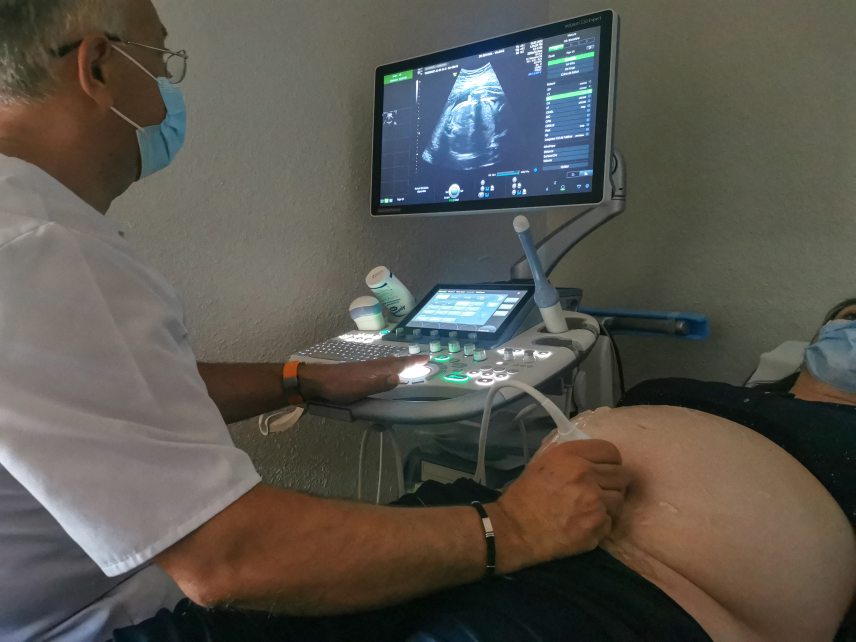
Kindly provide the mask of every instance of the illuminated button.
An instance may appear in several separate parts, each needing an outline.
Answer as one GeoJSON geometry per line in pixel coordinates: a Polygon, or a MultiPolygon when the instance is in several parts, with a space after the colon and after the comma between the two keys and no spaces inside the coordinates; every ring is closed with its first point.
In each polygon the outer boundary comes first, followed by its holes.
{"type": "Polygon", "coordinates": [[[384,336],[390,334],[390,330],[388,329],[382,329],[379,334],[382,336],[384,336]]]}
{"type": "Polygon", "coordinates": [[[539,351],[535,353],[535,356],[541,359],[545,359],[550,357],[551,355],[552,357],[552,352],[546,351],[539,351]]]}
{"type": "Polygon", "coordinates": [[[480,371],[476,370],[472,370],[467,373],[471,378],[475,378],[480,376],[481,375],[480,371]]]}
{"type": "Polygon", "coordinates": [[[427,365],[415,365],[407,368],[399,374],[400,382],[404,384],[411,384],[424,382],[431,374],[437,371],[436,366],[431,367],[427,365]]]}
{"type": "Polygon", "coordinates": [[[503,351],[503,358],[508,361],[513,360],[514,356],[514,350],[511,348],[505,348],[503,351]]]}
{"type": "Polygon", "coordinates": [[[474,361],[479,362],[487,360],[487,352],[483,349],[478,349],[474,351],[473,356],[474,361]]]}
{"type": "Polygon", "coordinates": [[[461,351],[461,345],[459,341],[455,340],[450,340],[448,344],[448,351],[453,354],[461,351]]]}
{"type": "Polygon", "coordinates": [[[470,382],[470,376],[460,372],[453,372],[443,377],[444,380],[451,383],[456,383],[460,384],[470,382]]]}
{"type": "Polygon", "coordinates": [[[409,344],[408,348],[409,354],[414,355],[419,354],[421,351],[421,347],[420,345],[416,343],[411,343],[413,344],[409,344]]]}
{"type": "Polygon", "coordinates": [[[480,371],[483,376],[485,376],[492,375],[495,371],[491,368],[482,368],[480,371]]]}
{"type": "Polygon", "coordinates": [[[448,355],[440,355],[433,357],[432,360],[437,363],[445,363],[451,360],[451,357],[448,355]]]}
{"type": "Polygon", "coordinates": [[[489,386],[493,384],[494,383],[493,379],[487,378],[480,378],[476,379],[476,384],[483,386],[489,386]]]}
{"type": "Polygon", "coordinates": [[[442,343],[438,340],[432,340],[429,344],[429,349],[431,353],[439,353],[442,349],[442,343]]]}
{"type": "Polygon", "coordinates": [[[476,348],[475,344],[471,343],[466,343],[463,347],[463,352],[465,356],[473,356],[474,353],[476,348]]]}
{"type": "Polygon", "coordinates": [[[509,374],[496,374],[495,379],[498,381],[503,381],[508,379],[509,378],[509,374]]]}
{"type": "Polygon", "coordinates": [[[501,374],[506,374],[507,372],[508,371],[504,368],[495,368],[494,371],[494,373],[498,375],[501,374]]]}

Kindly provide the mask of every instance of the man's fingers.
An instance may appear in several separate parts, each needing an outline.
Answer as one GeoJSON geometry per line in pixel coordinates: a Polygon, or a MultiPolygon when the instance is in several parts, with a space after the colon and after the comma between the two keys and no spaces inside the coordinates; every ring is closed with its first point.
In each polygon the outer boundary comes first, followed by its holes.
{"type": "Polygon", "coordinates": [[[611,490],[624,492],[633,479],[630,473],[625,467],[620,465],[608,464],[595,464],[593,470],[594,479],[599,486],[605,490],[611,490]]]}
{"type": "Polygon", "coordinates": [[[418,355],[414,356],[404,357],[397,358],[397,367],[399,367],[403,370],[408,367],[419,365],[425,365],[429,360],[428,356],[422,355],[418,355]]]}
{"type": "Polygon", "coordinates": [[[410,367],[418,365],[425,365],[429,360],[428,356],[422,355],[414,355],[416,356],[398,357],[389,357],[367,362],[365,365],[374,367],[375,371],[385,373],[398,374],[410,367]]]}
{"type": "Polygon", "coordinates": [[[585,439],[561,443],[560,447],[568,453],[580,457],[597,464],[621,464],[621,455],[617,448],[611,443],[603,440],[595,439],[585,439]]]}
{"type": "Polygon", "coordinates": [[[602,498],[607,511],[613,522],[617,521],[621,514],[624,503],[624,495],[622,492],[609,490],[604,490],[602,496],[602,498]]]}

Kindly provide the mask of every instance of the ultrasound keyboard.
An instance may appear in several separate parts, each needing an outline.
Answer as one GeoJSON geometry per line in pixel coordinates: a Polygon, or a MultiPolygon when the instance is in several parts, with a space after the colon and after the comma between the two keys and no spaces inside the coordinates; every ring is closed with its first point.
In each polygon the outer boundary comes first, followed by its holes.
{"type": "Polygon", "coordinates": [[[408,356],[408,351],[406,346],[390,344],[381,342],[381,335],[374,333],[353,333],[330,339],[297,353],[295,357],[340,362],[358,362],[391,357],[408,356]]]}

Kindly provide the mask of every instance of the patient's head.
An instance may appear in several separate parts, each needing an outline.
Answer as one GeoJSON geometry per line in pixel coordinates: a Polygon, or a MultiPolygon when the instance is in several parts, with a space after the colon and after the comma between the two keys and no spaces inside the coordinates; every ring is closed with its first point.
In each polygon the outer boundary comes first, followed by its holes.
{"type": "Polygon", "coordinates": [[[856,297],[842,301],[832,308],[824,318],[823,324],[812,340],[811,344],[807,349],[803,367],[791,391],[798,398],[813,401],[820,401],[856,405],[856,297]]]}
{"type": "Polygon", "coordinates": [[[832,320],[839,320],[843,319],[848,320],[856,320],[856,298],[851,298],[843,301],[832,308],[827,314],[824,320],[824,324],[832,320]]]}

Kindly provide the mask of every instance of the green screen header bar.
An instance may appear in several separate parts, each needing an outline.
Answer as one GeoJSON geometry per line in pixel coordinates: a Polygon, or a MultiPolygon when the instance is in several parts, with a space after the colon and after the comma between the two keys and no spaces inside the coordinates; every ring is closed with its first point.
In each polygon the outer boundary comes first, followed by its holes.
{"type": "Polygon", "coordinates": [[[384,85],[386,85],[394,83],[413,79],[413,70],[406,71],[400,72],[388,75],[384,77],[384,85]]]}
{"type": "Polygon", "coordinates": [[[565,45],[563,44],[559,44],[551,46],[548,48],[548,52],[551,52],[563,49],[565,45]]]}
{"type": "Polygon", "coordinates": [[[548,66],[550,66],[591,58],[595,57],[595,51],[589,52],[559,59],[548,61],[548,66]]]}

